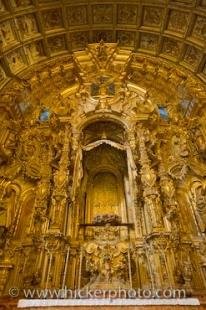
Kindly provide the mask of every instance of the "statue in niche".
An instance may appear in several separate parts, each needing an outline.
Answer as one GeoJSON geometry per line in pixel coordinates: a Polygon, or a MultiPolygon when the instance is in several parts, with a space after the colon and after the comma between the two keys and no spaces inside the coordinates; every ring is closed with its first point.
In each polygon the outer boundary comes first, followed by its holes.
{"type": "Polygon", "coordinates": [[[201,231],[204,232],[206,232],[206,188],[205,184],[200,181],[197,181],[193,183],[191,190],[192,198],[192,202],[197,221],[201,231]]]}
{"type": "Polygon", "coordinates": [[[170,222],[174,220],[175,218],[176,220],[178,207],[176,202],[173,202],[175,203],[171,205],[167,205],[166,208],[166,217],[170,222]]]}
{"type": "Polygon", "coordinates": [[[151,224],[152,222],[153,227],[160,227],[162,224],[162,219],[160,201],[158,196],[154,195],[150,195],[150,196],[145,197],[145,201],[146,207],[148,211],[148,214],[150,218],[151,224]]]}
{"type": "Polygon", "coordinates": [[[167,204],[171,204],[171,203],[174,199],[175,193],[175,189],[173,181],[168,177],[166,177],[168,176],[164,177],[161,183],[161,190],[163,194],[164,199],[167,204]]]}
{"type": "Polygon", "coordinates": [[[107,59],[107,46],[105,45],[103,40],[101,40],[96,49],[97,49],[97,56],[100,61],[106,61],[107,59]]]}
{"type": "Polygon", "coordinates": [[[14,201],[13,202],[15,192],[9,187],[5,190],[5,191],[0,200],[0,226],[5,228],[7,230],[11,227],[13,218],[14,218],[15,213],[14,215],[13,205],[14,201]]]}
{"type": "Polygon", "coordinates": [[[172,139],[171,140],[171,156],[169,156],[168,166],[168,172],[171,177],[175,179],[179,179],[182,180],[186,176],[188,169],[188,163],[189,151],[186,137],[183,132],[182,134],[180,131],[180,133],[173,135],[172,139]]]}
{"type": "Polygon", "coordinates": [[[43,224],[45,223],[47,219],[47,215],[46,213],[47,211],[45,207],[38,207],[35,209],[34,218],[34,233],[36,236],[40,236],[42,233],[43,228],[43,224]]]}
{"type": "MultiPolygon", "coordinates": [[[[54,153],[53,158],[51,164],[52,167],[56,170],[57,170],[59,166],[59,162],[61,157],[63,144],[62,141],[64,140],[59,139],[59,142],[57,139],[53,145],[53,155],[54,153]]],[[[61,132],[60,135],[61,138],[63,136],[61,132]]]]}
{"type": "Polygon", "coordinates": [[[184,286],[187,292],[187,293],[191,293],[191,285],[193,274],[193,270],[192,265],[189,259],[188,259],[184,261],[183,260],[182,267],[182,275],[184,282],[184,286]]]}
{"type": "Polygon", "coordinates": [[[206,159],[206,141],[202,131],[201,126],[200,124],[196,125],[196,123],[199,121],[196,119],[194,119],[195,123],[195,125],[192,129],[194,143],[195,143],[197,150],[203,159],[206,159]]]}
{"type": "Polygon", "coordinates": [[[1,157],[3,162],[5,162],[11,159],[14,154],[15,150],[17,146],[17,136],[16,138],[17,127],[17,125],[15,129],[15,124],[13,124],[13,128],[9,128],[8,126],[8,122],[7,121],[5,122],[3,121],[1,122],[2,126],[2,138],[6,135],[6,140],[4,141],[2,140],[2,142],[0,145],[0,157],[1,157]]]}
{"type": "Polygon", "coordinates": [[[148,271],[147,258],[144,250],[143,249],[139,249],[137,255],[138,253],[138,256],[139,272],[140,276],[141,288],[148,288],[150,285],[151,279],[148,271]]]}
{"type": "Polygon", "coordinates": [[[182,135],[174,135],[172,138],[172,144],[173,148],[172,148],[174,156],[179,157],[185,158],[186,157],[189,155],[188,147],[187,146],[187,142],[186,138],[182,135]]]}
{"type": "Polygon", "coordinates": [[[199,249],[199,253],[201,264],[206,265],[206,243],[204,242],[203,241],[200,245],[199,249]]]}

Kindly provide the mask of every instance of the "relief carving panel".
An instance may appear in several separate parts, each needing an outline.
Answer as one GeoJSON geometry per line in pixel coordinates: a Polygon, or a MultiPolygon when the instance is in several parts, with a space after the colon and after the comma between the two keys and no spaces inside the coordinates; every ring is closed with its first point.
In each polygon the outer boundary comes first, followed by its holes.
{"type": "Polygon", "coordinates": [[[94,24],[111,24],[113,21],[113,6],[109,4],[99,4],[101,5],[97,5],[93,6],[92,10],[93,12],[93,20],[94,24]]]}
{"type": "Polygon", "coordinates": [[[131,31],[117,31],[117,39],[122,46],[134,47],[135,41],[135,37],[136,33],[131,31]]]}
{"type": "Polygon", "coordinates": [[[23,58],[23,51],[19,49],[13,52],[8,54],[7,57],[7,58],[11,71],[15,72],[20,70],[24,68],[26,64],[24,59],[23,58]]]}
{"type": "Polygon", "coordinates": [[[68,22],[70,25],[75,25],[73,26],[79,25],[83,25],[87,23],[87,7],[83,5],[79,5],[77,6],[72,6],[67,8],[67,12],[68,22]]]}
{"type": "Polygon", "coordinates": [[[170,55],[174,57],[178,57],[179,53],[180,55],[181,43],[179,42],[169,38],[165,38],[163,46],[163,53],[170,55]]]}
{"type": "Polygon", "coordinates": [[[82,31],[78,32],[75,32],[71,33],[71,41],[72,49],[74,50],[76,49],[85,47],[88,42],[89,38],[89,33],[86,31],[82,31]]]}
{"type": "Polygon", "coordinates": [[[182,12],[174,10],[173,9],[170,13],[168,28],[168,30],[176,31],[180,33],[185,33],[186,30],[188,26],[189,20],[189,14],[187,13],[182,12]]]}
{"type": "Polygon", "coordinates": [[[191,66],[195,68],[199,63],[201,59],[202,54],[201,51],[196,48],[192,46],[188,46],[184,59],[184,61],[190,65],[191,66]]]}
{"type": "Polygon", "coordinates": [[[164,12],[162,8],[150,7],[146,7],[144,8],[143,21],[143,25],[146,26],[151,26],[160,27],[160,26],[162,22],[163,16],[163,12],[164,12]]]}
{"type": "Polygon", "coordinates": [[[50,30],[58,28],[62,28],[63,26],[63,21],[61,11],[60,9],[52,9],[54,10],[44,11],[42,12],[43,22],[43,24],[46,30],[50,30]]]}
{"type": "Polygon", "coordinates": [[[142,49],[151,50],[155,51],[157,47],[159,38],[159,36],[151,34],[143,33],[141,33],[141,37],[140,46],[142,49]]]}
{"type": "Polygon", "coordinates": [[[16,39],[14,33],[12,29],[12,27],[9,21],[7,21],[0,24],[0,40],[1,42],[3,47],[6,47],[11,44],[15,43],[16,39]]]}
{"type": "Polygon", "coordinates": [[[65,37],[63,35],[61,36],[57,36],[48,38],[48,45],[51,51],[51,53],[56,53],[62,51],[66,49],[65,37]]]}
{"type": "Polygon", "coordinates": [[[193,34],[196,37],[202,40],[205,40],[206,38],[206,19],[205,17],[197,16],[193,31],[192,35],[193,34]]]}
{"type": "Polygon", "coordinates": [[[118,12],[117,23],[122,24],[135,25],[137,21],[137,6],[133,5],[126,5],[121,4],[123,5],[118,5],[118,12]]]}
{"type": "Polygon", "coordinates": [[[39,42],[32,43],[27,46],[26,49],[27,54],[31,63],[34,63],[38,61],[44,56],[44,52],[43,48],[42,43],[41,41],[37,41],[39,42]]]}
{"type": "Polygon", "coordinates": [[[21,35],[23,39],[28,37],[36,33],[38,33],[38,29],[36,20],[34,15],[33,14],[29,14],[27,15],[23,15],[25,16],[18,17],[17,21],[21,35]]]}

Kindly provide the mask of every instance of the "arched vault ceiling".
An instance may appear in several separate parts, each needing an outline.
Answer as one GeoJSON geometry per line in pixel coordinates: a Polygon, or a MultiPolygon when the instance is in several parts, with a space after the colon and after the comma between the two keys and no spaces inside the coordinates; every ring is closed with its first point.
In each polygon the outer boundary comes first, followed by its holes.
{"type": "Polygon", "coordinates": [[[1,40],[0,45],[1,53],[0,80],[2,85],[7,81],[9,76],[19,73],[30,66],[40,62],[49,60],[53,57],[70,54],[74,51],[84,49],[87,43],[98,42],[101,38],[108,42],[114,42],[119,41],[120,46],[131,49],[136,52],[161,57],[180,65],[192,71],[202,79],[206,81],[206,0],[135,0],[120,1],[66,0],[0,0],[1,40]]]}

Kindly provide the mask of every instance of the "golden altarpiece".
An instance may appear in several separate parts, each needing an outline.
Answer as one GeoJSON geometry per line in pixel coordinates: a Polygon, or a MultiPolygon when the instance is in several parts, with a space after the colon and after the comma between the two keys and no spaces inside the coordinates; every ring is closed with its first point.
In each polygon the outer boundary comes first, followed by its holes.
{"type": "Polygon", "coordinates": [[[205,114],[195,118],[195,105],[201,110],[206,98],[205,86],[194,77],[159,59],[137,55],[128,50],[119,48],[114,42],[109,44],[102,42],[98,44],[89,44],[85,50],[76,52],[71,56],[61,59],[61,64],[53,60],[46,66],[40,66],[38,71],[30,71],[24,79],[15,78],[5,88],[1,98],[0,169],[0,291],[2,296],[7,295],[10,287],[27,288],[87,288],[93,289],[142,288],[183,288],[195,294],[204,291],[206,284],[206,167],[205,114]]]}

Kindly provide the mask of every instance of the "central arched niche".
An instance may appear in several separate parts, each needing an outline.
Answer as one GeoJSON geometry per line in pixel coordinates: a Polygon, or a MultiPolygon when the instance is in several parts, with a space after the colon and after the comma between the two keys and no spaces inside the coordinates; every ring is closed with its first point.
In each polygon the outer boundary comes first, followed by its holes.
{"type": "Polygon", "coordinates": [[[86,215],[87,221],[93,221],[95,217],[99,215],[110,214],[115,214],[120,216],[125,222],[126,220],[125,214],[122,211],[123,205],[125,205],[124,178],[127,174],[125,152],[117,149],[105,143],[96,148],[90,151],[85,154],[85,163],[84,167],[86,176],[87,174],[86,195],[86,215]]]}
{"type": "MultiPolygon", "coordinates": [[[[131,213],[128,207],[128,176],[128,162],[126,149],[124,144],[126,135],[125,130],[123,126],[111,121],[103,121],[90,124],[82,131],[83,145],[83,176],[81,184],[80,197],[81,202],[80,215],[80,222],[84,224],[89,224],[93,223],[97,216],[112,215],[116,215],[120,217],[122,223],[133,222],[131,213]]],[[[91,238],[91,229],[87,227],[84,238],[88,236],[87,231],[91,238]]],[[[127,228],[122,226],[121,231],[121,236],[125,235],[127,228]]]]}
{"type": "Polygon", "coordinates": [[[112,173],[108,171],[100,171],[93,177],[93,181],[91,185],[91,203],[93,207],[91,211],[91,217],[94,218],[100,214],[104,214],[106,210],[109,214],[114,214],[118,215],[119,213],[120,198],[118,194],[119,194],[118,181],[117,177],[112,173]]]}

